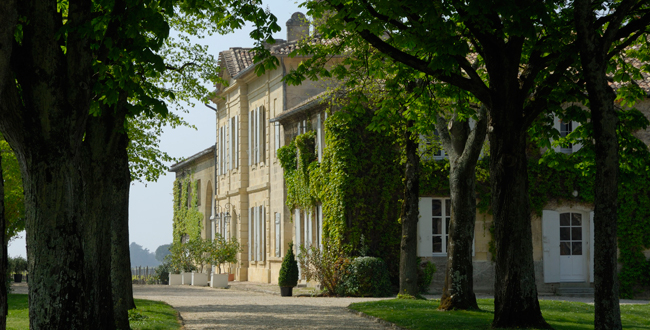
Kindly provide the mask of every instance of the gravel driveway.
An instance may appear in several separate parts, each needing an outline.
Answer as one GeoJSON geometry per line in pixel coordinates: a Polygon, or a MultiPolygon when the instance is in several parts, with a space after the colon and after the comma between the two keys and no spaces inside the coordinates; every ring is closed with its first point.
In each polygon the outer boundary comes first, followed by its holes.
{"type": "Polygon", "coordinates": [[[376,300],[378,298],[323,298],[301,297],[282,297],[270,294],[251,291],[240,291],[247,288],[215,289],[204,287],[148,285],[134,285],[134,298],[164,301],[174,307],[181,315],[185,329],[325,329],[395,329],[357,315],[348,311],[347,307],[350,303],[363,301],[376,300]]]}

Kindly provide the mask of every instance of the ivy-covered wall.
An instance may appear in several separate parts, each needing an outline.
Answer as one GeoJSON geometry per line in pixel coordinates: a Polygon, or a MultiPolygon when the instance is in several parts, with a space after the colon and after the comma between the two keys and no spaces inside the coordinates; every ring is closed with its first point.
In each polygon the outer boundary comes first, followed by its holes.
{"type": "MultiPolygon", "coordinates": [[[[622,130],[619,136],[621,147],[618,230],[619,261],[622,266],[619,276],[621,297],[631,298],[645,286],[650,286],[650,260],[645,257],[644,250],[650,249],[650,177],[650,155],[647,146],[622,130]]],[[[561,153],[549,153],[542,157],[536,152],[529,160],[528,170],[529,184],[529,193],[532,211],[541,217],[543,208],[549,203],[554,202],[559,204],[571,202],[593,204],[594,200],[594,170],[593,152],[587,145],[580,152],[569,155],[561,153]],[[575,197],[574,192],[579,192],[575,197]]],[[[448,176],[449,164],[447,160],[423,161],[421,168],[420,196],[449,196],[448,176]]],[[[481,212],[490,213],[489,155],[478,162],[476,171],[478,207],[481,212]]],[[[495,255],[492,243],[491,252],[495,255]]]]}
{"type": "Polygon", "coordinates": [[[173,241],[175,244],[180,243],[183,235],[187,234],[190,240],[201,239],[201,231],[203,215],[198,208],[198,182],[193,179],[193,175],[178,176],[174,182],[174,199],[173,203],[174,207],[173,218],[173,241]],[[187,188],[191,185],[190,189],[187,188]]]}
{"type": "Polygon", "coordinates": [[[392,132],[386,133],[371,132],[367,128],[372,117],[370,113],[353,115],[342,112],[338,112],[328,118],[325,124],[325,146],[321,163],[316,159],[315,146],[315,135],[313,131],[300,135],[288,145],[279,149],[278,156],[283,166],[287,190],[287,206],[291,209],[297,208],[306,209],[321,202],[323,210],[323,236],[331,240],[351,256],[359,256],[362,245],[361,238],[368,256],[380,257],[385,260],[393,277],[398,277],[400,235],[401,227],[399,220],[401,205],[403,168],[400,164],[401,154],[398,135],[392,132]]]}

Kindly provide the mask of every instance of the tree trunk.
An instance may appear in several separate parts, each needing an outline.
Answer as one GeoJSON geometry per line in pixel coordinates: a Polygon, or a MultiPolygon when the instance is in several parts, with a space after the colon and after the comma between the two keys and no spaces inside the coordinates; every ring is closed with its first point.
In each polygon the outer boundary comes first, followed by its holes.
{"type": "Polygon", "coordinates": [[[594,226],[594,241],[595,329],[622,329],[620,315],[617,252],[617,217],[618,195],[618,142],[616,132],[618,120],[614,107],[615,93],[607,82],[606,72],[608,64],[607,54],[612,42],[599,35],[592,25],[595,18],[589,1],[577,0],[575,4],[575,18],[583,74],[586,84],[589,98],[595,143],[595,153],[596,173],[594,191],[595,195],[594,226]]]}
{"type": "MultiPolygon", "coordinates": [[[[494,237],[496,245],[495,290],[495,314],[492,326],[496,328],[550,328],[543,318],[540,309],[535,280],[528,185],[526,147],[526,128],[523,123],[522,106],[515,98],[504,97],[500,98],[494,97],[490,113],[491,129],[490,136],[490,166],[492,205],[495,232],[494,237]]],[[[498,88],[517,87],[504,84],[498,88]]]]}
{"type": "Polygon", "coordinates": [[[419,294],[417,280],[417,271],[419,266],[417,263],[417,225],[419,217],[419,166],[418,143],[414,138],[411,130],[414,124],[414,120],[408,120],[405,132],[406,155],[405,178],[404,205],[401,218],[402,222],[402,233],[400,249],[399,293],[408,294],[415,297],[419,294]]]}
{"type": "Polygon", "coordinates": [[[128,224],[128,204],[130,181],[130,175],[127,150],[129,140],[126,132],[123,128],[126,120],[126,108],[118,106],[116,110],[104,107],[102,116],[93,118],[89,121],[88,130],[93,133],[88,135],[86,139],[88,150],[94,161],[94,175],[87,179],[94,185],[93,190],[101,193],[104,197],[97,201],[102,203],[91,210],[96,210],[95,217],[110,226],[110,236],[108,236],[110,246],[106,252],[111,259],[106,265],[111,268],[106,274],[110,274],[113,318],[118,329],[129,329],[128,310],[136,307],[133,298],[130,262],[128,224]]]}
{"type": "Polygon", "coordinates": [[[451,200],[451,220],[448,239],[447,262],[443,292],[439,310],[458,310],[479,309],[473,289],[473,273],[472,250],[476,217],[475,170],[477,161],[486,135],[487,121],[484,107],[481,107],[475,129],[470,133],[469,122],[457,122],[455,115],[450,128],[445,127],[445,122],[440,118],[437,123],[437,128],[444,147],[450,158],[450,168],[449,177],[451,200]]]}
{"type": "Polygon", "coordinates": [[[0,330],[6,329],[6,319],[8,310],[7,299],[8,301],[7,292],[6,280],[7,270],[7,247],[8,241],[6,238],[6,225],[4,213],[4,184],[2,166],[2,150],[0,150],[0,238],[2,241],[2,247],[0,263],[0,330]]]}

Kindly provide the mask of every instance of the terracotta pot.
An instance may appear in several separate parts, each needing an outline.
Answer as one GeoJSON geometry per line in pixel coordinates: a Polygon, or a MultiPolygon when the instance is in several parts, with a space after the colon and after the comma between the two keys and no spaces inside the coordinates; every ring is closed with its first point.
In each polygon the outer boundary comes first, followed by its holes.
{"type": "Polygon", "coordinates": [[[292,296],[292,291],[293,287],[281,287],[281,296],[285,297],[288,296],[292,296]]]}
{"type": "Polygon", "coordinates": [[[234,281],[235,279],[235,274],[229,274],[228,277],[228,281],[234,281]]]}

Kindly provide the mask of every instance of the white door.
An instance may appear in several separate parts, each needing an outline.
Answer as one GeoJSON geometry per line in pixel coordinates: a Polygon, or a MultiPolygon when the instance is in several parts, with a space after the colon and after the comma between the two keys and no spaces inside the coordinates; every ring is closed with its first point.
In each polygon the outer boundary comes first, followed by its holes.
{"type": "Polygon", "coordinates": [[[581,282],[586,280],[585,273],[586,264],[585,260],[587,235],[586,234],[586,223],[587,219],[580,213],[567,212],[560,214],[560,278],[561,282],[581,282]]]}

